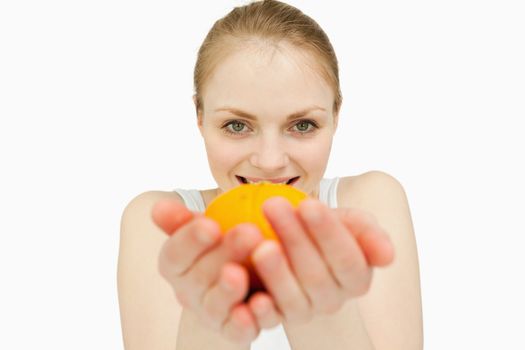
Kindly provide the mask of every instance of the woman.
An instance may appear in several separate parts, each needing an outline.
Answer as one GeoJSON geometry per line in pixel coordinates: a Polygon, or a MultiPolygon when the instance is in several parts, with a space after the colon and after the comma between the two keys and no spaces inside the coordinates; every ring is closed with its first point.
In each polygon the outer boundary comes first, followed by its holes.
{"type": "Polygon", "coordinates": [[[316,22],[293,7],[277,1],[263,1],[236,8],[212,27],[200,49],[194,75],[197,124],[204,141],[211,172],[219,187],[202,191],[181,189],[170,192],[146,192],[133,199],[125,209],[122,219],[118,279],[123,335],[126,349],[246,349],[251,348],[292,349],[421,349],[423,342],[421,306],[417,252],[407,199],[400,183],[390,175],[378,171],[330,179],[323,178],[337,126],[342,99],[339,84],[337,59],[328,38],[316,22]],[[274,197],[264,203],[264,212],[279,236],[280,243],[263,240],[256,226],[242,223],[223,236],[216,222],[203,216],[202,212],[216,196],[244,183],[264,181],[288,183],[310,196],[295,210],[282,198],[274,197]],[[240,263],[250,256],[267,290],[250,295],[248,270],[240,263]]]}

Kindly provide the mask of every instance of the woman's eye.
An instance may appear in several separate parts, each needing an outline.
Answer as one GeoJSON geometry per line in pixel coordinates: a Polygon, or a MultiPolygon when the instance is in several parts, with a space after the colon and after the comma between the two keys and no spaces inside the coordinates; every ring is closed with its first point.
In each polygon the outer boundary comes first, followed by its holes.
{"type": "Polygon", "coordinates": [[[233,123],[232,126],[234,131],[241,132],[244,126],[244,124],[243,123],[233,123]]]}
{"type": "Polygon", "coordinates": [[[296,124],[295,124],[300,132],[308,132],[309,128],[309,125],[316,126],[309,121],[301,121],[296,124]]]}
{"type": "Polygon", "coordinates": [[[317,123],[315,121],[311,120],[302,120],[293,125],[298,128],[297,129],[301,135],[309,134],[315,132],[319,127],[317,123]],[[313,126],[310,129],[309,126],[313,126]]]}
{"type": "Polygon", "coordinates": [[[243,122],[237,121],[234,120],[229,122],[222,127],[224,131],[230,134],[237,134],[241,133],[242,130],[245,125],[243,122]],[[233,126],[232,127],[230,130],[229,126],[233,126]]]}
{"type": "MultiPolygon", "coordinates": [[[[298,133],[302,135],[311,133],[320,127],[318,127],[317,123],[311,120],[301,120],[295,123],[293,127],[297,128],[298,133]],[[313,126],[310,128],[308,127],[313,126]]],[[[232,120],[225,124],[222,128],[226,133],[234,135],[238,135],[243,134],[242,130],[246,127],[245,123],[238,120],[232,120]]]]}

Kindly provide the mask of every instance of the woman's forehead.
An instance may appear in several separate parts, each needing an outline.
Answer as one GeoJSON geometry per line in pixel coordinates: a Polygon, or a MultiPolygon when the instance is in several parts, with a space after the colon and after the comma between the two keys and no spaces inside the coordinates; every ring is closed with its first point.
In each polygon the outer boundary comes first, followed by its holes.
{"type": "Polygon", "coordinates": [[[247,48],[231,52],[224,57],[216,66],[210,80],[214,78],[220,83],[229,82],[227,83],[243,82],[247,80],[268,80],[282,83],[287,81],[296,82],[298,79],[300,83],[322,80],[320,72],[321,64],[312,54],[308,53],[304,50],[296,49],[283,45],[277,47],[265,45],[268,48],[247,48]]]}
{"type": "Polygon", "coordinates": [[[333,90],[306,58],[299,55],[291,55],[286,52],[275,51],[271,54],[265,53],[261,55],[251,50],[244,50],[230,55],[218,65],[209,79],[203,92],[204,103],[211,109],[220,108],[224,105],[233,106],[243,105],[248,106],[271,103],[284,105],[297,104],[298,109],[305,103],[309,105],[320,105],[324,108],[332,105],[334,98],[333,90]]]}

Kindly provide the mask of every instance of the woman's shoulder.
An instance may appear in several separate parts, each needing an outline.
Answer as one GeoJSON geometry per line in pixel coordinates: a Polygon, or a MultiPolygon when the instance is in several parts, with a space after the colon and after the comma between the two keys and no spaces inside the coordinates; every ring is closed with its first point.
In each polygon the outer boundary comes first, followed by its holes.
{"type": "Polygon", "coordinates": [[[165,199],[172,199],[181,203],[184,204],[184,200],[177,192],[173,191],[164,191],[153,190],[149,191],[146,191],[139,194],[132,198],[127,204],[123,212],[135,211],[140,208],[152,208],[155,203],[160,200],[165,199]]]}
{"type": "Polygon", "coordinates": [[[338,197],[338,207],[359,207],[365,205],[367,200],[372,200],[380,197],[388,192],[395,191],[404,191],[403,187],[399,181],[392,175],[379,170],[373,170],[360,174],[349,176],[340,177],[337,193],[338,197]]]}

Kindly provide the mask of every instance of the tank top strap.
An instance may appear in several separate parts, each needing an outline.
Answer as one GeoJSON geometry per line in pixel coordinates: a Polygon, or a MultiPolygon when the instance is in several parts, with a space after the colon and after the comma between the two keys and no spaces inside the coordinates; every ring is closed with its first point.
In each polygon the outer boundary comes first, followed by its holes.
{"type": "Polygon", "coordinates": [[[201,194],[199,190],[193,189],[185,189],[177,188],[173,191],[178,193],[183,199],[187,208],[192,211],[205,212],[205,204],[201,194]]]}
{"type": "Polygon", "coordinates": [[[320,183],[319,194],[319,200],[324,203],[331,208],[337,208],[338,204],[337,199],[337,189],[340,177],[335,177],[333,178],[323,178],[320,183]]]}

